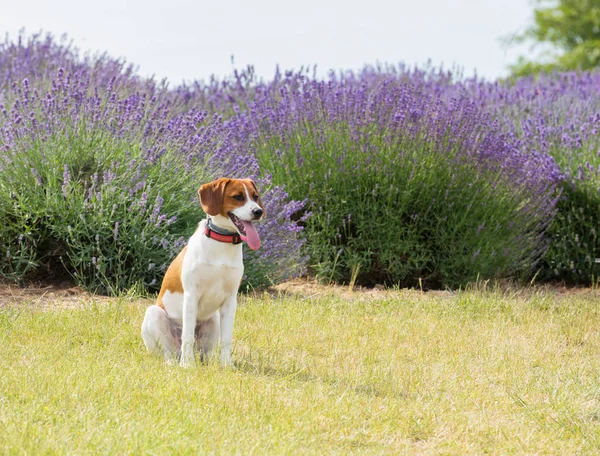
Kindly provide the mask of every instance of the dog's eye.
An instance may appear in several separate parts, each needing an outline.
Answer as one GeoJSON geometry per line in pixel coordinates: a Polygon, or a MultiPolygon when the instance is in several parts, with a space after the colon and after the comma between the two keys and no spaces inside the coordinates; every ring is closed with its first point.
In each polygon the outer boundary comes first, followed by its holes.
{"type": "Polygon", "coordinates": [[[232,197],[238,201],[244,201],[244,199],[245,199],[243,195],[239,194],[235,195],[232,197]]]}
{"type": "Polygon", "coordinates": [[[259,197],[256,193],[253,197],[254,201],[258,201],[259,197]]]}

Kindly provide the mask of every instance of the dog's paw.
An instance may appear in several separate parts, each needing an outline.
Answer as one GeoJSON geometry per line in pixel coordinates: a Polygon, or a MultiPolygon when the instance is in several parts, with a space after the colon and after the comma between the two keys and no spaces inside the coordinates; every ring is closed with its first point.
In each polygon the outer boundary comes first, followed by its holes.
{"type": "Polygon", "coordinates": [[[188,368],[193,366],[194,362],[194,358],[192,354],[191,358],[190,356],[182,356],[179,363],[180,367],[188,368]]]}
{"type": "Polygon", "coordinates": [[[225,368],[232,370],[236,370],[236,367],[233,362],[231,358],[232,357],[226,357],[228,358],[221,357],[220,362],[222,367],[225,368]]]}

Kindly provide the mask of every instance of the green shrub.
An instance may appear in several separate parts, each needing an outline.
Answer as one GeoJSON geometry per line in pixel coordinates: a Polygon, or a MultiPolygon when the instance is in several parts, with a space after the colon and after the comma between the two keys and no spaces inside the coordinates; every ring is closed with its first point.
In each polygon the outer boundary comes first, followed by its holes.
{"type": "Polygon", "coordinates": [[[600,264],[596,263],[596,258],[600,258],[600,240],[597,233],[600,228],[600,201],[597,188],[591,185],[580,185],[575,186],[571,183],[565,183],[563,187],[563,195],[557,206],[558,210],[550,230],[551,242],[548,251],[543,260],[539,275],[540,279],[560,279],[572,284],[577,283],[592,283],[597,280],[600,275],[600,264]]]}

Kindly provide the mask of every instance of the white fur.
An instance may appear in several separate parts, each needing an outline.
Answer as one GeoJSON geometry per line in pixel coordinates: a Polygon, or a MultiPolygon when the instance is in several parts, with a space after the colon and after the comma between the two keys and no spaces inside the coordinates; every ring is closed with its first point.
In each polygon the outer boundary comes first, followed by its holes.
{"type": "MultiPolygon", "coordinates": [[[[220,341],[220,360],[223,365],[231,365],[231,347],[234,321],[237,308],[237,292],[244,270],[241,244],[236,245],[217,241],[206,236],[205,231],[207,220],[203,220],[189,241],[182,265],[181,279],[184,293],[165,292],[161,300],[165,310],[156,305],[150,306],[147,310],[142,327],[142,336],[147,349],[153,351],[162,351],[167,360],[172,360],[180,354],[180,366],[190,366],[194,360],[194,347],[209,355],[220,341]],[[181,330],[181,346],[177,336],[181,330]]],[[[260,206],[251,199],[246,188],[247,201],[244,205],[232,211],[239,219],[250,221],[254,219],[252,211],[260,206]]],[[[211,217],[213,225],[232,231],[238,230],[228,217],[218,215],[211,217]]]]}
{"type": "MultiPolygon", "coordinates": [[[[234,319],[237,307],[237,292],[244,270],[242,258],[242,244],[235,245],[221,242],[208,238],[205,234],[205,228],[206,220],[203,220],[197,231],[190,239],[187,251],[183,261],[182,274],[182,283],[184,291],[182,305],[182,328],[181,365],[186,366],[193,362],[194,352],[196,322],[202,322],[212,318],[219,311],[219,318],[221,350],[221,360],[223,364],[231,364],[231,357],[230,353],[234,319]]],[[[216,226],[226,227],[214,219],[226,217],[212,217],[216,226]]]]}
{"type": "Polygon", "coordinates": [[[261,207],[254,201],[253,201],[246,186],[247,185],[243,185],[246,195],[246,203],[242,206],[232,211],[237,217],[243,220],[253,220],[252,211],[261,207]]]}
{"type": "Polygon", "coordinates": [[[162,352],[168,362],[173,363],[179,351],[179,343],[177,339],[173,334],[173,324],[164,310],[160,307],[156,305],[151,305],[146,311],[142,327],[142,335],[146,348],[152,352],[162,352]]]}
{"type": "Polygon", "coordinates": [[[178,292],[172,292],[167,290],[162,297],[162,303],[167,314],[170,319],[181,326],[182,323],[183,294],[178,292]]]}

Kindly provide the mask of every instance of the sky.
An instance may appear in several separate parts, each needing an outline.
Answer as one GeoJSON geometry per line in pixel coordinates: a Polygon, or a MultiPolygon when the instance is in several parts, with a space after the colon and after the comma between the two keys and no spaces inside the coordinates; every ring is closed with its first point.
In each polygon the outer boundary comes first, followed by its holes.
{"type": "Polygon", "coordinates": [[[525,45],[507,48],[499,40],[523,30],[532,22],[532,6],[528,0],[305,0],[294,2],[282,0],[212,0],[105,0],[94,2],[86,0],[39,0],[13,1],[1,0],[0,5],[0,34],[15,38],[23,28],[26,34],[43,31],[59,37],[65,33],[81,51],[101,51],[135,64],[140,75],[167,79],[171,85],[198,79],[206,80],[212,75],[222,78],[231,74],[233,69],[253,65],[258,75],[267,79],[272,76],[277,64],[282,70],[316,65],[319,75],[324,76],[330,70],[357,70],[366,64],[387,63],[424,64],[428,61],[448,69],[457,66],[469,76],[474,73],[489,80],[508,75],[507,67],[530,49],[525,45]]]}

